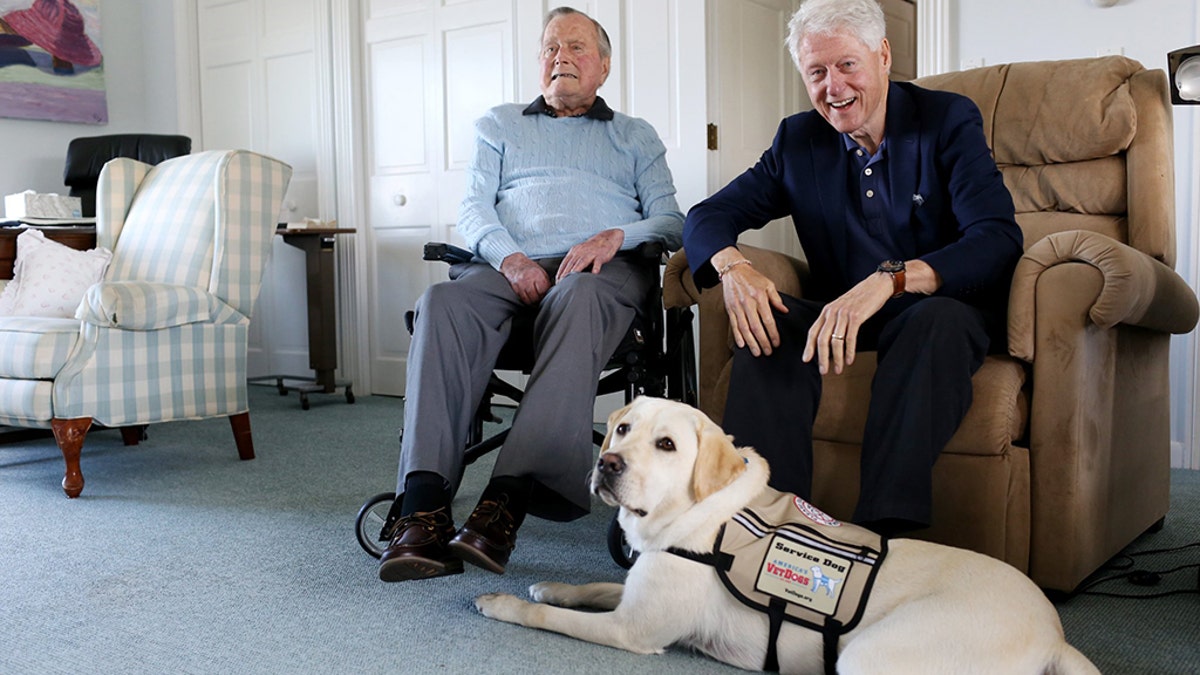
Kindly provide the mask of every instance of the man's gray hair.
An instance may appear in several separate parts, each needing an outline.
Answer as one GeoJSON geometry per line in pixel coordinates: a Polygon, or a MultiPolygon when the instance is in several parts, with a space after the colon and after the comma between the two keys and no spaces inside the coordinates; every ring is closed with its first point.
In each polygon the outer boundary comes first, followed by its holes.
{"type": "Polygon", "coordinates": [[[837,33],[849,33],[858,39],[873,52],[878,52],[886,35],[886,23],[883,11],[877,0],[805,0],[789,21],[786,45],[798,70],[801,69],[799,52],[802,41],[809,35],[831,35],[837,33]]]}
{"type": "Polygon", "coordinates": [[[600,54],[603,58],[609,58],[612,52],[611,43],[608,34],[600,23],[585,13],[570,7],[565,6],[561,6],[549,11],[545,18],[543,25],[543,35],[546,28],[553,19],[557,17],[578,14],[590,20],[594,26],[596,30],[598,38],[598,47],[600,54]]]}

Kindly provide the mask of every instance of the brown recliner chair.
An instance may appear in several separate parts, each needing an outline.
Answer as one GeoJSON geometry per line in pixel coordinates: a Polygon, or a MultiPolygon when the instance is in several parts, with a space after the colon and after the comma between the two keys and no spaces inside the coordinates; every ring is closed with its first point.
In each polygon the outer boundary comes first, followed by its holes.
{"type": "MultiPolygon", "coordinates": [[[[1169,334],[1190,332],[1200,311],[1194,293],[1176,273],[1172,128],[1166,76],[1117,56],[1067,61],[1007,64],[924,78],[917,84],[966,94],[980,106],[989,143],[1014,199],[1027,250],[1014,272],[1009,310],[1009,355],[989,356],[974,378],[974,403],[934,467],[934,526],[916,536],[981,552],[1013,564],[1044,588],[1068,591],[1143,532],[1161,523],[1169,507],[1169,334]]],[[[862,353],[841,376],[827,376],[815,427],[813,502],[837,517],[849,518],[858,497],[860,445],[875,364],[874,353],[862,353]]],[[[700,305],[700,406],[720,421],[734,348],[719,287],[698,293],[681,252],[669,262],[663,300],[669,306],[700,305]]],[[[806,263],[774,252],[742,246],[757,270],[772,277],[782,292],[802,297],[806,263]]]]}

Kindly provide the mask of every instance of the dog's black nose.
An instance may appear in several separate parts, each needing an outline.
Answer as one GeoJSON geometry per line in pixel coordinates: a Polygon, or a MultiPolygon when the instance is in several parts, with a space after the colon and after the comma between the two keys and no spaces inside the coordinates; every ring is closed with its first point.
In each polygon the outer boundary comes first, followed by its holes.
{"type": "Polygon", "coordinates": [[[617,475],[622,473],[626,466],[622,456],[614,453],[606,453],[600,456],[597,464],[597,468],[602,474],[611,475],[617,475]]]}

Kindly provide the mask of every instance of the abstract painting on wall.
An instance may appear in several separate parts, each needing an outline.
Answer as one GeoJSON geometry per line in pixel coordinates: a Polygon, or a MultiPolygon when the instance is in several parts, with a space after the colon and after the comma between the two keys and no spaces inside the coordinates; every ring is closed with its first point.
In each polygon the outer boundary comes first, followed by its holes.
{"type": "Polygon", "coordinates": [[[100,34],[99,0],[0,0],[0,117],[6,117],[106,125],[108,117],[100,34]]]}

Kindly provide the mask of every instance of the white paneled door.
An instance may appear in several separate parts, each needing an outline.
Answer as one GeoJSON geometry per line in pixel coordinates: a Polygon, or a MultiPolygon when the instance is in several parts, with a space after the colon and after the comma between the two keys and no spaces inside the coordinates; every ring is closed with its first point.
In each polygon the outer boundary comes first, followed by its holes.
{"type": "Polygon", "coordinates": [[[453,229],[464,186],[463,173],[472,151],[474,120],[494,105],[511,100],[514,89],[512,1],[480,0],[450,3],[415,0],[368,0],[364,14],[363,75],[365,87],[367,189],[368,211],[366,261],[368,278],[369,354],[372,393],[402,395],[409,338],[402,318],[429,284],[446,278],[446,265],[421,261],[422,246],[428,241],[462,242],[453,229]]]}
{"type": "MultiPolygon", "coordinates": [[[[717,148],[709,167],[712,191],[721,188],[753,165],[770,145],[781,120],[787,116],[811,107],[784,43],[788,22],[796,4],[791,0],[714,0],[709,9],[710,34],[713,38],[708,54],[710,69],[714,75],[709,78],[709,106],[716,129],[717,148]]],[[[740,238],[744,242],[798,256],[802,255],[790,219],[784,218],[769,224],[761,230],[748,232],[740,238]]]]}
{"type": "MultiPolygon", "coordinates": [[[[329,96],[320,94],[326,65],[319,37],[327,27],[326,0],[183,0],[176,3],[185,27],[181,39],[195,43],[195,90],[183,92],[194,101],[183,101],[183,107],[198,110],[193,128],[182,129],[193,138],[193,151],[244,148],[275,157],[293,166],[293,176],[279,216],[281,221],[297,221],[307,217],[326,219],[337,218],[330,189],[333,173],[329,96]]],[[[309,369],[304,253],[277,239],[251,324],[248,370],[251,376],[272,373],[307,374],[309,369]]],[[[184,65],[180,79],[187,79],[189,69],[184,65]]]]}

